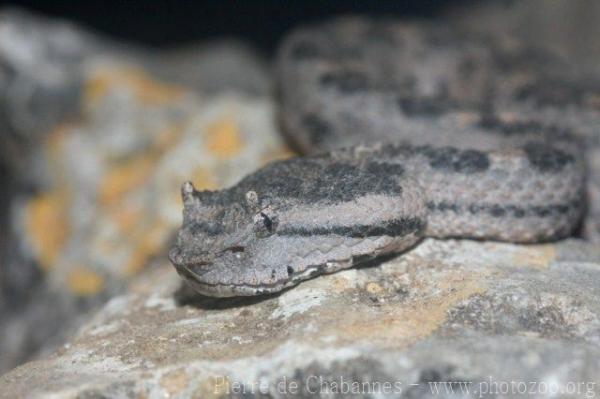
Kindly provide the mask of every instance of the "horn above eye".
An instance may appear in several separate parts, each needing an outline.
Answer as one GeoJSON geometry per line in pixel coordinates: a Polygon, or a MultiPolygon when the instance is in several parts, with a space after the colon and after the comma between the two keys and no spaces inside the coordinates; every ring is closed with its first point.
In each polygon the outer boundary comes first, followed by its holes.
{"type": "Polygon", "coordinates": [[[196,190],[192,182],[188,181],[187,181],[182,184],[181,191],[182,199],[185,205],[186,204],[190,204],[193,200],[193,195],[196,190]]]}
{"type": "Polygon", "coordinates": [[[255,191],[251,190],[251,191],[246,192],[245,196],[246,202],[250,208],[255,209],[259,208],[259,202],[258,195],[255,191]]]}

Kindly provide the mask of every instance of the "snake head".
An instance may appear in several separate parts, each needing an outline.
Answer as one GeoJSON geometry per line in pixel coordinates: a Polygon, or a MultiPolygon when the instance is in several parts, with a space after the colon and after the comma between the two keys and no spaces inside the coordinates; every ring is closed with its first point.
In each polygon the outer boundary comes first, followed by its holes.
{"type": "MultiPolygon", "coordinates": [[[[169,257],[179,274],[199,292],[215,296],[223,296],[244,295],[244,289],[236,290],[235,287],[246,287],[257,283],[253,256],[263,241],[274,235],[278,225],[278,219],[268,201],[261,201],[255,191],[249,190],[242,196],[231,190],[213,191],[197,191],[190,182],[185,182],[182,187],[182,197],[184,205],[183,224],[179,232],[176,243],[169,253],[169,257]]],[[[247,295],[255,294],[248,291],[247,295]]]]}

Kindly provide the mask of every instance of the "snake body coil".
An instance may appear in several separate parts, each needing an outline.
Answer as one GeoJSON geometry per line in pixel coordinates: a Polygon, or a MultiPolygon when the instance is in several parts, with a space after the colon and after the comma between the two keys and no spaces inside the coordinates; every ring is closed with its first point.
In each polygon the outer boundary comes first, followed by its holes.
{"type": "MultiPolygon", "coordinates": [[[[315,275],[337,271],[383,254],[403,251],[423,237],[456,237],[528,243],[553,240],[570,235],[580,222],[585,206],[585,166],[578,140],[566,131],[506,117],[468,98],[457,101],[439,94],[426,96],[427,88],[416,79],[402,83],[403,67],[381,59],[381,49],[363,44],[373,33],[367,25],[355,22],[337,27],[336,35],[326,35],[328,29],[312,30],[292,35],[281,50],[282,122],[298,146],[308,152],[329,151],[315,155],[272,163],[240,181],[236,186],[216,192],[198,191],[188,182],[181,188],[185,207],[183,224],[170,257],[180,274],[200,293],[215,296],[254,295],[278,291],[315,275]],[[351,147],[335,149],[350,143],[351,147]]],[[[434,58],[430,66],[439,66],[434,58]]]]}

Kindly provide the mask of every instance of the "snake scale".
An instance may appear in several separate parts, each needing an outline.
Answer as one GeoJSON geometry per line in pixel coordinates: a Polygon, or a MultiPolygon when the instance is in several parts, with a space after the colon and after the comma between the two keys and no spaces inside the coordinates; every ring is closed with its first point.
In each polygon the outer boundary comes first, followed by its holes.
{"type": "Polygon", "coordinates": [[[516,111],[515,99],[531,82],[523,77],[541,64],[555,65],[542,59],[524,62],[513,56],[498,57],[502,46],[486,41],[447,36],[444,31],[398,22],[346,18],[293,32],[281,46],[278,65],[281,122],[285,132],[296,147],[310,155],[272,163],[242,179],[237,185],[218,191],[197,191],[190,182],[183,185],[184,221],[169,257],[180,275],[199,293],[217,297],[271,294],[318,275],[338,271],[387,253],[403,252],[424,237],[481,239],[525,243],[543,242],[567,237],[578,227],[586,207],[586,170],[580,137],[557,123],[516,111]]]}

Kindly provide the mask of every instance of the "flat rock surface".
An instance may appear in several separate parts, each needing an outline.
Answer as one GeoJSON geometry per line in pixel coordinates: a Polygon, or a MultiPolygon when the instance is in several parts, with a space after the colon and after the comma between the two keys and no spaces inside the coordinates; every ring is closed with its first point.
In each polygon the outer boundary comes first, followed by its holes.
{"type": "Polygon", "coordinates": [[[408,253],[376,265],[370,265],[310,280],[275,297],[218,299],[188,295],[171,266],[166,261],[134,282],[127,295],[114,298],[53,356],[21,366],[0,378],[0,391],[4,397],[98,397],[283,397],[287,394],[308,397],[343,393],[343,383],[361,382],[358,393],[379,389],[393,397],[459,397],[444,390],[468,386],[471,392],[460,397],[497,397],[493,390],[504,390],[511,380],[518,395],[522,383],[539,391],[530,397],[547,397],[543,389],[564,393],[563,397],[582,397],[597,392],[596,382],[600,377],[600,251],[575,240],[554,245],[517,246],[509,244],[426,240],[408,253]],[[439,394],[432,393],[436,385],[440,382],[439,394]]]}

